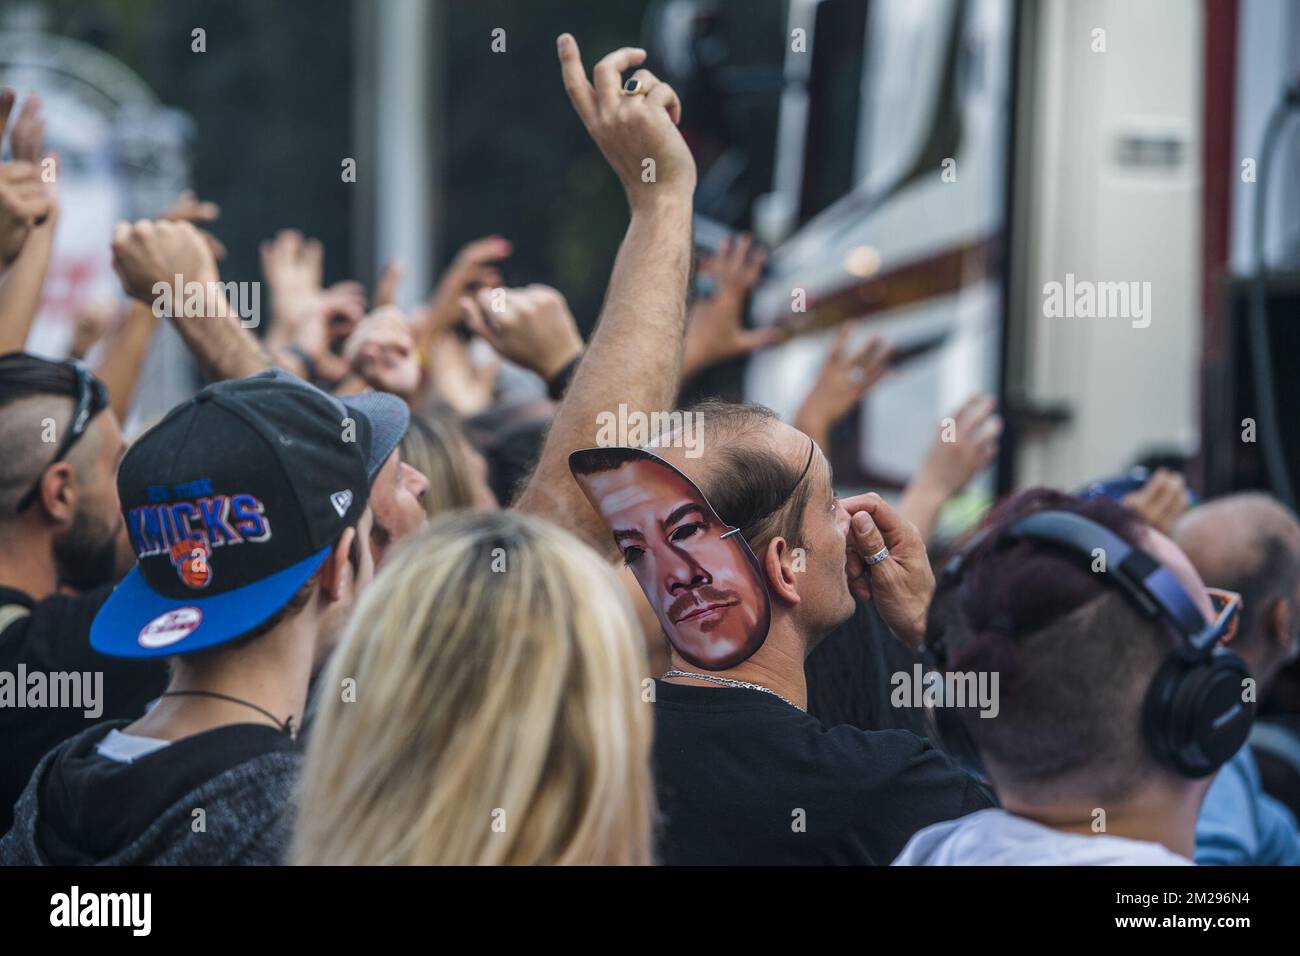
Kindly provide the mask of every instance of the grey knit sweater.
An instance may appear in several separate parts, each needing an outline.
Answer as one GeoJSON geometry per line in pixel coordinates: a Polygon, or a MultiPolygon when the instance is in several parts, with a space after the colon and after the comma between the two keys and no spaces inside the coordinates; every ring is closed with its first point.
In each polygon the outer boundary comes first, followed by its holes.
{"type": "Polygon", "coordinates": [[[284,862],[291,836],[293,798],[303,756],[267,726],[239,725],[197,735],[127,764],[118,764],[96,753],[94,747],[111,729],[125,725],[125,721],[99,725],[66,741],[44,757],[15,805],[14,828],[0,840],[0,865],[167,865],[270,865],[284,862]]]}

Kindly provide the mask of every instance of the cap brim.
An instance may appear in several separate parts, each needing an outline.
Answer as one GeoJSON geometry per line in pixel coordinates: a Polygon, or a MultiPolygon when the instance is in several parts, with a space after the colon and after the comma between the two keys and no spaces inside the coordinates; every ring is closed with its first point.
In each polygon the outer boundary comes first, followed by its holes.
{"type": "Polygon", "coordinates": [[[138,566],[131,570],[100,608],[90,629],[91,648],[105,655],[123,658],[153,658],[178,656],[226,643],[260,626],[286,605],[332,552],[332,546],[268,577],[220,595],[177,599],[158,594],[146,582],[138,566]],[[170,615],[177,624],[169,629],[158,625],[170,615]]]}
{"type": "Polygon", "coordinates": [[[337,398],[348,410],[362,415],[370,422],[372,437],[367,463],[368,476],[372,481],[403,438],[409,425],[410,411],[406,403],[392,394],[380,392],[364,392],[337,398]]]}

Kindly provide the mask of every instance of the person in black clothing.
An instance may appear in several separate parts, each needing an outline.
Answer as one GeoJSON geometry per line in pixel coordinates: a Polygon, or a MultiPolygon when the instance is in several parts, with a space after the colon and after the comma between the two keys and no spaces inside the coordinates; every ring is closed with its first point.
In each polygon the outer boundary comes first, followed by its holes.
{"type": "MultiPolygon", "coordinates": [[[[893,636],[914,647],[921,639],[934,577],[917,530],[874,494],[838,502],[834,494],[829,464],[811,440],[760,407],[707,402],[692,409],[705,425],[703,457],[691,458],[669,438],[653,450],[702,488],[719,519],[742,534],[757,557],[771,600],[771,621],[766,640],[750,657],[726,670],[704,671],[673,651],[672,669],[656,682],[654,764],[662,822],[658,854],[666,864],[889,864],[918,829],[994,805],[989,792],[923,739],[907,731],[866,732],[844,725],[827,729],[808,712],[805,660],[819,642],[854,613],[855,597],[871,599],[893,636]]],[[[674,539],[717,529],[674,528],[674,539]]]]}
{"type": "Polygon", "coordinates": [[[165,688],[166,672],[162,664],[140,665],[106,659],[92,652],[88,638],[91,622],[116,581],[130,566],[130,553],[118,506],[115,472],[124,448],[119,423],[107,403],[104,386],[88,372],[71,362],[53,362],[21,352],[0,356],[0,522],[0,834],[10,828],[13,805],[40,758],[56,744],[102,720],[137,716],[165,688]],[[42,706],[33,706],[37,686],[53,687],[61,682],[53,675],[77,675],[67,686],[87,689],[92,700],[45,700],[42,706]]]}
{"type": "Polygon", "coordinates": [[[875,607],[868,599],[856,598],[854,614],[818,644],[804,663],[808,692],[808,713],[828,729],[845,723],[860,730],[906,730],[935,741],[935,729],[925,707],[895,706],[890,702],[895,687],[891,682],[896,674],[911,675],[921,656],[894,638],[875,607]]]}
{"type": "Polygon", "coordinates": [[[327,616],[347,604],[372,576],[370,491],[407,425],[409,411],[397,397],[372,393],[337,400],[279,370],[212,385],[178,407],[134,444],[119,468],[118,489],[137,564],[101,607],[89,631],[93,649],[134,667],[169,658],[171,678],[159,702],[142,716],[92,728],[60,744],[42,758],[16,804],[13,828],[0,841],[0,864],[170,863],[177,864],[273,863],[283,858],[292,828],[291,797],[302,758],[295,739],[302,722],[311,670],[327,616]]]}

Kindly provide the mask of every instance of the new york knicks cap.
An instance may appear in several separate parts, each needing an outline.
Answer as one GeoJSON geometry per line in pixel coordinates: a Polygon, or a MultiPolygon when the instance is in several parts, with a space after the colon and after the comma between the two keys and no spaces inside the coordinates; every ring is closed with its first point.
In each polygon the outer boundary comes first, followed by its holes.
{"type": "Polygon", "coordinates": [[[109,656],[136,658],[175,656],[216,646],[250,632],[281,610],[323,563],[340,534],[359,519],[368,501],[370,483],[401,439],[410,418],[406,405],[393,395],[368,393],[339,400],[284,372],[275,370],[211,385],[177,407],[133,444],[118,470],[118,488],[125,523],[138,562],[103,604],[90,629],[91,647],[109,656]]]}

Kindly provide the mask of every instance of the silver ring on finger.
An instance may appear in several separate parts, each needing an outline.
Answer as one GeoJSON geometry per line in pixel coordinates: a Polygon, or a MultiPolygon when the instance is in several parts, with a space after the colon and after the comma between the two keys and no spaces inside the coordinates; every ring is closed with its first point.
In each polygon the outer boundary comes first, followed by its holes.
{"type": "Polygon", "coordinates": [[[888,547],[882,547],[880,550],[869,556],[864,556],[865,563],[869,566],[877,564],[887,559],[890,555],[888,547]]]}

